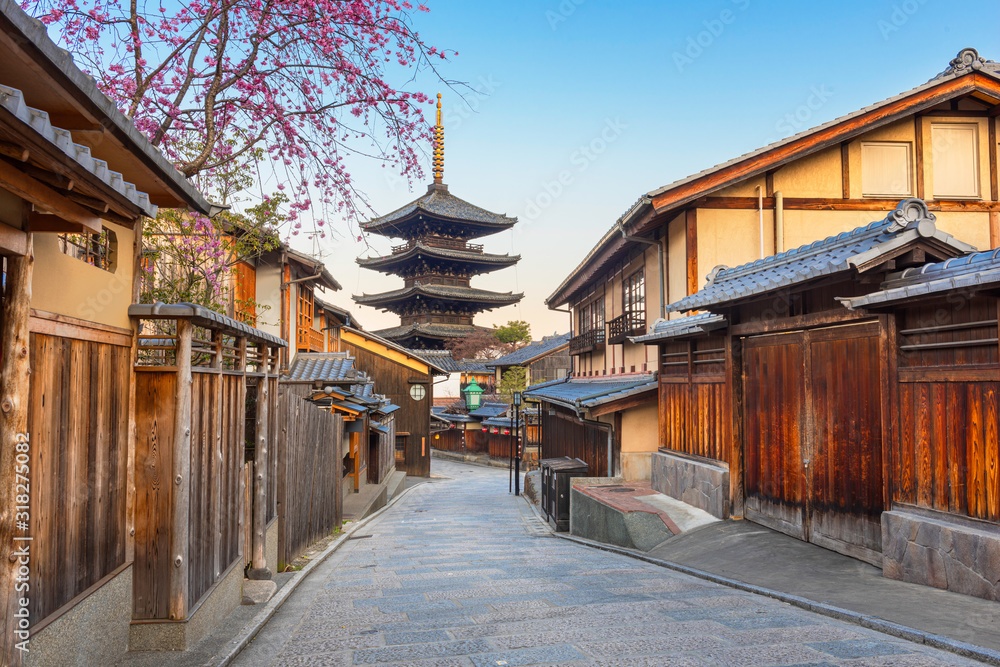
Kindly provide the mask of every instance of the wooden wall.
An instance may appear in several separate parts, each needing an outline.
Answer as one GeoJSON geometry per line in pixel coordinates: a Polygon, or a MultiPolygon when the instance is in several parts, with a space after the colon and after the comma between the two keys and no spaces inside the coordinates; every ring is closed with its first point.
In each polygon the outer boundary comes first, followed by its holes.
{"type": "Polygon", "coordinates": [[[32,375],[29,399],[28,431],[31,439],[30,456],[31,483],[30,533],[33,537],[29,610],[32,627],[125,563],[129,379],[130,347],[31,333],[29,347],[32,375]]]}
{"type": "Polygon", "coordinates": [[[395,415],[390,415],[380,421],[388,430],[387,434],[374,429],[370,429],[369,440],[370,438],[368,461],[368,483],[373,484],[381,484],[395,467],[394,451],[395,435],[395,415]]]}
{"type": "MultiPolygon", "coordinates": [[[[192,372],[191,419],[191,471],[189,495],[188,609],[192,608],[231,565],[243,556],[245,526],[244,451],[245,388],[243,373],[196,369],[192,372]]],[[[147,367],[136,372],[136,421],[137,433],[135,463],[136,503],[136,542],[133,575],[133,618],[138,619],[164,619],[169,617],[169,574],[175,569],[170,561],[171,480],[175,399],[177,376],[171,368],[147,367]]]]}
{"type": "Polygon", "coordinates": [[[420,373],[400,363],[384,357],[344,340],[342,348],[355,358],[356,367],[373,378],[377,392],[385,395],[401,409],[396,412],[396,434],[407,434],[407,445],[402,462],[397,462],[397,468],[410,475],[425,476],[430,475],[430,413],[433,402],[433,377],[426,373],[420,373]],[[410,389],[414,382],[423,383],[427,390],[425,398],[419,402],[410,397],[410,389]]]}
{"type": "Polygon", "coordinates": [[[457,452],[462,452],[466,451],[466,438],[462,435],[466,432],[462,429],[457,428],[455,429],[445,429],[433,432],[430,440],[434,448],[442,451],[457,452]]]}
{"type": "Polygon", "coordinates": [[[731,421],[728,390],[725,381],[725,336],[715,335],[688,341],[677,341],[660,346],[659,425],[661,447],[669,450],[730,463],[731,421]]]}
{"type": "Polygon", "coordinates": [[[905,309],[897,314],[895,342],[898,353],[897,420],[898,435],[892,449],[892,466],[894,470],[893,501],[993,521],[1000,521],[1000,446],[998,442],[998,416],[1000,412],[1000,375],[998,363],[997,299],[983,297],[967,298],[957,293],[947,301],[905,309]]]}
{"type": "Polygon", "coordinates": [[[290,385],[281,385],[276,420],[283,424],[273,448],[278,462],[277,484],[279,527],[278,568],[288,565],[304,548],[330,533],[342,523],[342,474],[345,439],[343,417],[322,409],[295,395],[296,388],[290,385]]]}
{"type": "Polygon", "coordinates": [[[608,475],[608,436],[605,430],[597,426],[581,422],[573,415],[543,402],[541,408],[542,450],[540,458],[545,459],[567,456],[580,459],[588,464],[588,477],[604,477],[608,475]]]}

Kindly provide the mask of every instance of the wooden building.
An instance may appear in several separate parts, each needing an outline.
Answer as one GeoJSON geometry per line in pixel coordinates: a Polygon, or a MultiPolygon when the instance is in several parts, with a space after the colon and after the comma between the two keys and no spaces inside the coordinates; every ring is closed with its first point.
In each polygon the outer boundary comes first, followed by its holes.
{"type": "MultiPolygon", "coordinates": [[[[892,212],[903,197],[920,197],[936,215],[936,226],[982,249],[1000,245],[1000,201],[997,172],[1000,95],[1000,64],[982,59],[974,49],[965,49],[939,74],[915,88],[641,195],[545,301],[552,308],[570,307],[574,331],[570,343],[574,378],[600,378],[658,370],[654,347],[630,341],[667,316],[665,305],[697,292],[715,267],[740,265],[855,228],[892,212]]],[[[650,454],[660,446],[655,399],[651,393],[648,401],[601,420],[610,423],[621,418],[622,471],[626,478],[649,478],[650,454]]]]}
{"type": "Polygon", "coordinates": [[[64,655],[88,653],[96,662],[127,650],[132,617],[137,541],[133,534],[138,499],[134,489],[136,432],[130,418],[134,406],[133,329],[127,310],[137,293],[142,218],[156,216],[157,206],[188,208],[210,215],[214,209],[137,130],[48,37],[44,27],[8,0],[0,0],[0,57],[5,64],[0,73],[0,253],[3,265],[0,383],[0,501],[0,539],[12,552],[15,544],[26,552],[21,561],[3,558],[0,567],[0,664],[20,664],[24,654],[15,645],[25,640],[33,658],[65,647],[64,655]],[[21,565],[29,568],[28,590],[15,594],[15,575],[21,565]],[[27,601],[28,627],[19,626],[20,600],[27,601]]]}
{"type": "Polygon", "coordinates": [[[572,364],[569,352],[570,333],[565,334],[544,337],[539,341],[535,341],[513,352],[486,363],[486,367],[495,370],[494,382],[498,385],[506,372],[513,367],[524,367],[526,372],[526,386],[562,379],[569,376],[572,364]]]}
{"type": "Polygon", "coordinates": [[[443,134],[439,94],[435,138],[434,181],[424,196],[384,216],[362,224],[364,231],[403,240],[388,256],[358,259],[361,266],[403,278],[404,288],[378,294],[354,296],[358,304],[378,308],[400,316],[400,326],[374,332],[382,337],[408,348],[425,349],[443,349],[446,340],[469,335],[478,328],[472,323],[475,314],[519,302],[523,294],[501,293],[471,287],[470,281],[472,277],[514,265],[521,257],[485,253],[483,245],[468,242],[509,229],[516,223],[516,219],[486,211],[452,195],[443,181],[443,134]]]}
{"type": "Polygon", "coordinates": [[[996,474],[998,443],[998,287],[1000,283],[1000,251],[979,252],[938,229],[933,215],[922,200],[908,199],[882,221],[740,267],[719,270],[702,290],[667,307],[672,311],[712,310],[663,323],[635,342],[657,345],[661,361],[660,392],[661,451],[653,456],[652,487],[722,517],[739,516],[882,567],[887,576],[999,600],[995,560],[979,556],[1000,547],[1000,477],[996,474]]]}
{"type": "Polygon", "coordinates": [[[374,334],[348,326],[338,326],[331,335],[335,336],[338,346],[355,360],[356,368],[363,370],[374,383],[377,391],[399,408],[394,417],[395,430],[394,443],[396,468],[409,475],[426,476],[430,474],[431,407],[433,403],[435,378],[447,375],[447,371],[421,357],[415,352],[374,334]]]}

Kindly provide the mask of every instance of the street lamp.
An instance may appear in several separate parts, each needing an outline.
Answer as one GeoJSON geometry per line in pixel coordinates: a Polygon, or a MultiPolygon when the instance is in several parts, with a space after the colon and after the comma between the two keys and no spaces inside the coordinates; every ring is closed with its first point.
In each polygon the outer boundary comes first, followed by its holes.
{"type": "Polygon", "coordinates": [[[519,391],[513,393],[513,400],[514,412],[511,430],[514,435],[514,442],[511,449],[514,460],[514,490],[515,496],[519,496],[520,486],[520,461],[521,457],[520,436],[519,411],[522,401],[522,393],[519,391]]]}
{"type": "Polygon", "coordinates": [[[465,387],[462,391],[467,409],[471,411],[480,407],[481,403],[481,397],[485,390],[473,379],[471,383],[465,387]]]}

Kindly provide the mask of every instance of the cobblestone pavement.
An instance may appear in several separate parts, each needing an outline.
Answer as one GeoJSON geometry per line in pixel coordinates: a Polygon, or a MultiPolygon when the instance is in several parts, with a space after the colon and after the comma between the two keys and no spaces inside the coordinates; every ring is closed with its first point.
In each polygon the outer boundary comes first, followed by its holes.
{"type": "Polygon", "coordinates": [[[307,578],[236,661],[236,665],[302,666],[393,664],[440,666],[463,665],[593,664],[602,665],[972,665],[958,656],[869,631],[766,598],[720,586],[645,563],[552,537],[523,500],[508,494],[507,471],[434,460],[434,474],[450,477],[417,487],[387,512],[366,526],[307,578]]]}

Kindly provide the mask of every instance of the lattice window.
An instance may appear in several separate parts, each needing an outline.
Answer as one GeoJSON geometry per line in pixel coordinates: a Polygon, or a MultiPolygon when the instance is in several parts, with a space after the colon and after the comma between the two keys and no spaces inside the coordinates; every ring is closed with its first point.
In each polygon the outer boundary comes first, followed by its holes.
{"type": "Polygon", "coordinates": [[[257,317],[256,312],[256,272],[254,267],[244,262],[239,262],[233,268],[234,287],[233,291],[234,301],[234,311],[236,319],[252,326],[256,326],[257,317]]]}
{"type": "Polygon", "coordinates": [[[65,254],[78,259],[103,270],[113,272],[115,268],[117,243],[115,233],[104,227],[101,233],[63,234],[58,235],[60,250],[65,254]]]}
{"type": "Polygon", "coordinates": [[[623,283],[623,312],[627,314],[645,314],[644,270],[641,269],[628,277],[623,283]]]}
{"type": "Polygon", "coordinates": [[[310,341],[310,336],[314,315],[314,299],[313,290],[300,286],[298,290],[298,306],[296,315],[297,321],[297,348],[301,351],[309,351],[310,341]]]}

